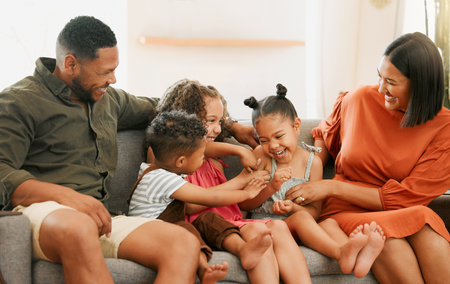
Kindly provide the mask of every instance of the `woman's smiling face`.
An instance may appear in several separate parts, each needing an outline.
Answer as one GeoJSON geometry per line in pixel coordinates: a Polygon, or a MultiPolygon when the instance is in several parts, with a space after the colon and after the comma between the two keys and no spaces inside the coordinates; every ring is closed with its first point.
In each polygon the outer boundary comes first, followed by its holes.
{"type": "Polygon", "coordinates": [[[410,80],[399,71],[390,61],[388,56],[383,56],[383,57],[378,68],[379,84],[379,88],[378,90],[380,94],[384,95],[385,99],[385,106],[388,110],[399,111],[405,112],[408,106],[410,99],[411,94],[410,85],[410,80]]]}

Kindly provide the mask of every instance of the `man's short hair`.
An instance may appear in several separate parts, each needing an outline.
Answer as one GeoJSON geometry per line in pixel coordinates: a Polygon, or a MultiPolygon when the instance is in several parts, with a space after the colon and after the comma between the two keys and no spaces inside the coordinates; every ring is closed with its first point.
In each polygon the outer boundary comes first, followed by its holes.
{"type": "Polygon", "coordinates": [[[146,131],[146,144],[147,148],[150,146],[156,159],[159,161],[165,161],[175,156],[180,156],[182,155],[189,156],[199,147],[201,139],[205,136],[207,132],[202,122],[197,117],[195,114],[189,114],[181,110],[174,110],[167,112],[162,112],[155,117],[149,126],[146,131]]]}
{"type": "Polygon", "coordinates": [[[105,24],[101,21],[91,16],[79,16],[74,18],[68,22],[60,33],[57,39],[57,55],[64,56],[68,54],[72,54],[79,59],[87,59],[91,60],[98,57],[97,49],[113,47],[117,45],[117,41],[114,33],[109,26],[105,24]]]}

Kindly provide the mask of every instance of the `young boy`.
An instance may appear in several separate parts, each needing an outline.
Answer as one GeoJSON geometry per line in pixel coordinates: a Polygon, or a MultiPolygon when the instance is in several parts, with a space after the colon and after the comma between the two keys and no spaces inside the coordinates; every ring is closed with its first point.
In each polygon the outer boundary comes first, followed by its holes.
{"type": "MultiPolygon", "coordinates": [[[[198,274],[203,283],[212,283],[225,278],[228,264],[209,266],[208,261],[211,256],[212,251],[200,236],[199,231],[206,241],[219,249],[226,238],[228,243],[239,247],[239,256],[244,269],[252,269],[272,243],[269,230],[246,242],[240,236],[239,228],[223,219],[219,214],[208,212],[199,217],[191,224],[184,221],[184,201],[214,207],[238,203],[255,197],[266,186],[264,179],[252,178],[244,188],[228,188],[224,186],[217,186],[211,191],[189,183],[182,176],[191,174],[203,164],[206,144],[205,134],[206,130],[198,118],[183,111],[161,112],[152,122],[146,132],[147,147],[153,154],[150,165],[144,164],[144,169],[133,190],[130,202],[129,215],[156,218],[183,226],[197,236],[201,244],[202,252],[199,262],[198,274]]],[[[243,184],[241,181],[235,184],[243,184]]]]}

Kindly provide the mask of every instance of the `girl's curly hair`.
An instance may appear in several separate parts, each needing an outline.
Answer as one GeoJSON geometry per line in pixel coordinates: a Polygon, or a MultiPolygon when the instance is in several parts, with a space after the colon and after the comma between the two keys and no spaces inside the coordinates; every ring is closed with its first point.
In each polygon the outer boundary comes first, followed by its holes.
{"type": "Polygon", "coordinates": [[[227,108],[227,104],[223,96],[219,93],[215,87],[208,85],[203,85],[195,80],[183,79],[178,81],[168,88],[159,103],[157,107],[158,112],[174,110],[183,110],[191,114],[195,114],[202,121],[206,121],[205,97],[208,97],[220,99],[223,105],[223,119],[221,123],[222,132],[216,140],[221,141],[226,137],[229,137],[231,133],[230,131],[232,123],[227,108]]]}

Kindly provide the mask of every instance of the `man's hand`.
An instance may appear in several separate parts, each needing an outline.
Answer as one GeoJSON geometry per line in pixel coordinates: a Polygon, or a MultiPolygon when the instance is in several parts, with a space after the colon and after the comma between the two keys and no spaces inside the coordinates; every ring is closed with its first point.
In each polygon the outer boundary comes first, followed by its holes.
{"type": "Polygon", "coordinates": [[[109,213],[106,209],[103,203],[91,196],[79,193],[73,190],[63,193],[58,201],[61,204],[68,206],[77,210],[78,211],[86,214],[93,219],[97,226],[98,227],[99,235],[100,236],[104,234],[109,238],[111,231],[111,217],[109,213]]]}
{"type": "Polygon", "coordinates": [[[97,225],[100,236],[104,234],[108,237],[110,236],[111,228],[111,216],[102,203],[93,197],[78,192],[70,188],[63,186],[33,179],[29,179],[18,186],[12,196],[12,204],[15,206],[19,205],[28,206],[34,203],[49,201],[54,201],[58,203],[75,209],[80,212],[84,213],[91,217],[97,225]]]}
{"type": "Polygon", "coordinates": [[[257,139],[252,125],[243,125],[236,122],[233,122],[231,129],[232,134],[237,141],[243,144],[249,145],[253,149],[259,145],[259,141],[257,139]]]}

